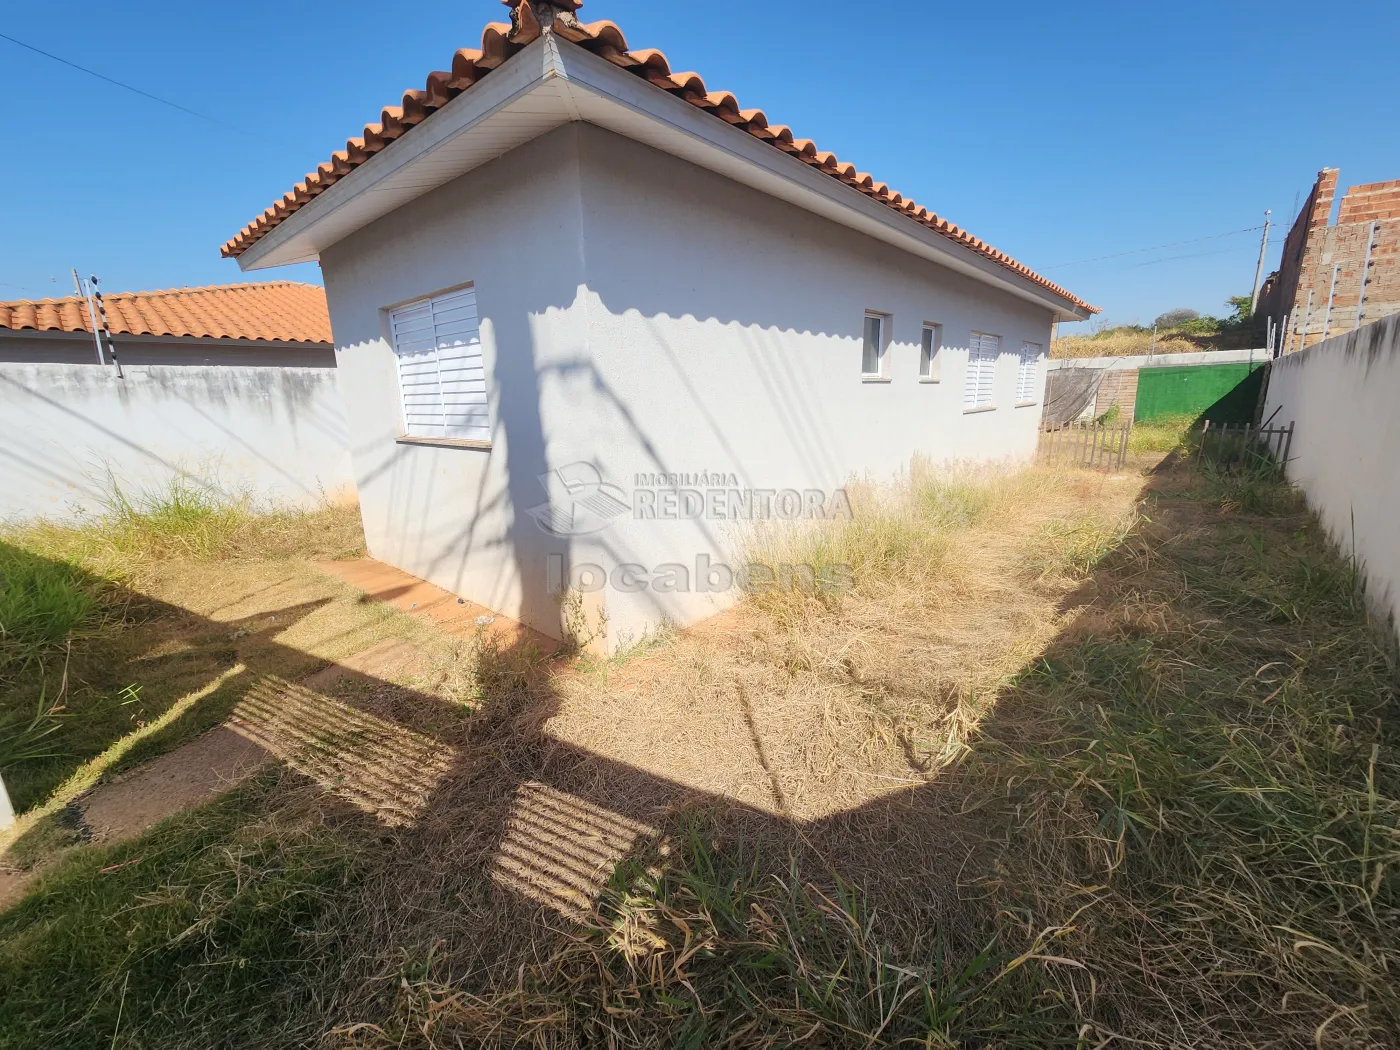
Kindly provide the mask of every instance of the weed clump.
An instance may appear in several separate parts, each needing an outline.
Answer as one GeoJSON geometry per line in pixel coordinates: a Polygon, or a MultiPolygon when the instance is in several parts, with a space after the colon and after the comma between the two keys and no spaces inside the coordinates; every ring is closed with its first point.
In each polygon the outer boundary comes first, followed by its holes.
{"type": "Polygon", "coordinates": [[[246,496],[231,496],[188,477],[173,477],[164,487],[137,494],[129,493],[110,481],[102,512],[73,524],[43,520],[7,527],[9,541],[50,559],[75,561],[113,579],[139,575],[145,565],[176,559],[210,560],[236,558],[265,559],[354,557],[363,553],[363,535],[357,506],[329,504],[310,510],[262,507],[246,496]]]}
{"type": "Polygon", "coordinates": [[[1196,427],[1197,417],[1190,414],[1179,414],[1162,416],[1149,420],[1135,422],[1129,438],[1129,452],[1138,455],[1167,453],[1187,447],[1191,439],[1191,431],[1196,427]]]}
{"type": "MultiPolygon", "coordinates": [[[[1009,470],[937,469],[917,459],[905,475],[885,484],[861,481],[847,487],[852,516],[803,523],[764,523],[740,543],[742,561],[775,569],[802,565],[816,581],[847,579],[855,591],[871,597],[894,588],[937,588],[939,578],[946,575],[952,537],[978,527],[989,527],[1032,498],[1044,479],[1035,472],[1014,472],[1009,470]]],[[[754,596],[755,603],[773,613],[787,606],[800,607],[813,596],[810,588],[790,587],[767,588],[754,596]]],[[[839,593],[825,592],[829,601],[839,599],[839,593]]]]}

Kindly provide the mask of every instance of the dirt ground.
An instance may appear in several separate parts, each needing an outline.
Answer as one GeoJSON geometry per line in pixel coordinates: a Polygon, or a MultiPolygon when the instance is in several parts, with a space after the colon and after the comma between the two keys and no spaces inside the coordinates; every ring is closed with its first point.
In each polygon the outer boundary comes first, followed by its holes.
{"type": "Polygon", "coordinates": [[[860,807],[882,796],[928,782],[975,728],[958,720],[967,697],[991,696],[1007,677],[1034,660],[1075,615],[1070,596],[1078,585],[1052,565],[1035,564],[1047,543],[1047,530],[1062,521],[1090,530],[1128,520],[1142,491],[1142,475],[1084,475],[1070,483],[1038,482],[1033,473],[1018,500],[976,528],[956,535],[936,587],[847,599],[840,617],[814,615],[780,624],[741,606],[677,636],[672,643],[611,670],[562,676],[556,683],[560,707],[545,729],[551,738],[701,792],[722,796],[777,816],[810,822],[860,807]]]}
{"type": "MultiPolygon", "coordinates": [[[[261,768],[274,757],[265,749],[228,728],[219,727],[201,737],[146,764],[104,782],[71,806],[72,822],[81,841],[108,845],[137,837],[168,816],[218,798],[261,768]]],[[[40,872],[0,869],[0,909],[17,900],[40,872]]]]}
{"type": "Polygon", "coordinates": [[[34,877],[33,873],[0,868],[0,911],[18,900],[34,877]]]}
{"type": "Polygon", "coordinates": [[[109,843],[135,837],[171,814],[193,807],[225,793],[267,763],[273,757],[263,748],[227,728],[219,727],[190,743],[101,785],[77,804],[92,842],[109,843]]]}

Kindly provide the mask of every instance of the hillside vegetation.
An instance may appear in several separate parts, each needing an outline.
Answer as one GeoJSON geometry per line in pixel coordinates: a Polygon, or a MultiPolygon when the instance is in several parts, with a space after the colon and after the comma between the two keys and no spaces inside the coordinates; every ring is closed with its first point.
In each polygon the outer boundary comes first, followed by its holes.
{"type": "Polygon", "coordinates": [[[1188,353],[1201,351],[1258,348],[1264,345],[1266,337],[1263,317],[1249,317],[1249,296],[1234,296],[1227,301],[1233,312],[1229,317],[1190,316],[1194,311],[1174,310],[1158,318],[1155,337],[1153,326],[1137,324],[1106,327],[1088,333],[1068,335],[1052,343],[1050,357],[1062,359],[1188,353]]]}

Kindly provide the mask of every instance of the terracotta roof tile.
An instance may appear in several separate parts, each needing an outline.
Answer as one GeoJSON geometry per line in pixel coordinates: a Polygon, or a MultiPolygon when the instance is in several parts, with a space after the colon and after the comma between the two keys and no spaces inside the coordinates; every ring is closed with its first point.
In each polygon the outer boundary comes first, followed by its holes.
{"type": "MultiPolygon", "coordinates": [[[[766,142],[1078,306],[1093,313],[1099,310],[1002,252],[892,190],[805,139],[795,139],[786,126],[770,125],[763,110],[741,108],[733,94],[708,89],[701,75],[692,72],[672,73],[665,54],[655,49],[630,50],[622,31],[611,21],[580,23],[572,14],[582,0],[549,0],[553,7],[570,12],[555,16],[552,32],[766,142]]],[[[460,49],[454,54],[450,71],[432,72],[423,90],[405,91],[400,105],[383,109],[379,123],[366,126],[362,137],[348,141],[346,150],[340,151],[223,246],[223,257],[237,257],[311,199],[416,126],[541,35],[540,0],[502,0],[512,8],[512,24],[492,23],[484,29],[480,50],[460,49]]]]}
{"type": "MultiPolygon", "coordinates": [[[[110,293],[103,296],[109,327],[114,335],[130,335],[237,339],[262,341],[334,343],[323,288],[295,282],[281,281],[128,293],[110,293]]],[[[87,304],[75,295],[59,299],[0,302],[0,328],[15,330],[91,332],[87,304]]]]}

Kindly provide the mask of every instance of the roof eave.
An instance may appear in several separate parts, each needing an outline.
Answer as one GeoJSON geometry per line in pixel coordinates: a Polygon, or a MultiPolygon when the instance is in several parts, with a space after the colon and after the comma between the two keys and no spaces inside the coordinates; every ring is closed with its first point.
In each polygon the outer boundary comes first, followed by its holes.
{"type": "Polygon", "coordinates": [[[519,136],[509,134],[510,108],[551,80],[543,65],[546,38],[541,38],[520,51],[468,91],[463,92],[387,148],[368,159],[234,257],[243,271],[318,260],[321,251],[404,203],[482,165],[567,121],[567,115],[543,126],[522,126],[519,136]],[[492,150],[473,149],[474,141],[484,140],[489,133],[503,135],[492,150]],[[433,160],[436,178],[424,169],[433,160]]]}
{"type": "MultiPolygon", "coordinates": [[[[114,331],[111,338],[119,344],[156,344],[173,343],[185,346],[197,346],[221,348],[244,348],[334,350],[336,346],[330,342],[311,340],[260,339],[253,338],[185,335],[134,334],[114,331]]],[[[91,330],[40,329],[0,327],[0,339],[30,339],[83,342],[91,344],[93,337],[91,330]]]]}
{"type": "Polygon", "coordinates": [[[580,47],[547,33],[386,149],[372,157],[294,213],[236,257],[241,269],[250,270],[318,259],[322,250],[411,200],[563,124],[574,120],[593,123],[691,162],[1044,307],[1059,321],[1085,320],[1095,311],[1056,293],[696,107],[580,47]]]}

